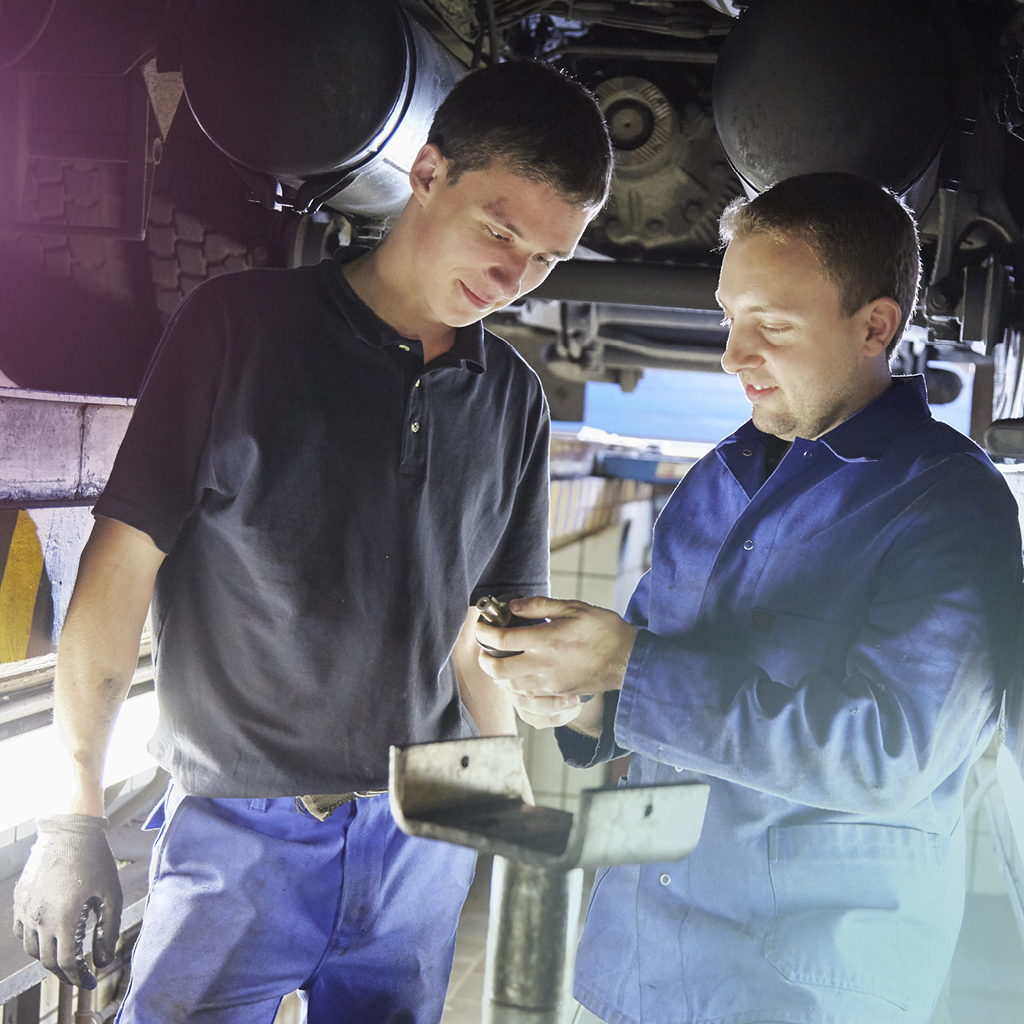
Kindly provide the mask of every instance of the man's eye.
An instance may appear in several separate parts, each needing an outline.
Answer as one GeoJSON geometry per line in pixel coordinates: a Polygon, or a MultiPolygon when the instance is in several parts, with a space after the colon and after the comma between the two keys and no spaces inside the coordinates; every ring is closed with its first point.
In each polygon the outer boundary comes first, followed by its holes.
{"type": "Polygon", "coordinates": [[[789,325],[776,326],[768,325],[762,325],[762,331],[767,334],[771,334],[776,335],[784,333],[789,330],[789,325]]]}
{"type": "Polygon", "coordinates": [[[509,241],[510,239],[506,236],[502,235],[494,230],[488,226],[486,226],[486,229],[491,236],[496,239],[502,241],[509,241]]]}
{"type": "Polygon", "coordinates": [[[542,266],[548,267],[553,265],[556,261],[555,259],[551,258],[538,254],[535,258],[542,266]]]}

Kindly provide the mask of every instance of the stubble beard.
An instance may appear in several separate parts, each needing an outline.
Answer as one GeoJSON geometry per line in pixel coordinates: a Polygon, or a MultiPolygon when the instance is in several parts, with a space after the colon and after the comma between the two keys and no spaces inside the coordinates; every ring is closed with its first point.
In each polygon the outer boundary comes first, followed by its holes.
{"type": "Polygon", "coordinates": [[[752,408],[751,419],[754,426],[763,433],[790,440],[799,434],[799,425],[795,416],[788,410],[773,413],[756,406],[752,408]]]}
{"type": "Polygon", "coordinates": [[[828,396],[823,403],[823,408],[809,410],[808,414],[802,417],[788,407],[780,410],[769,411],[756,405],[752,407],[751,419],[755,427],[764,433],[773,435],[787,441],[792,441],[796,436],[812,441],[830,430],[845,418],[841,411],[843,404],[841,392],[837,389],[834,393],[828,396]]]}

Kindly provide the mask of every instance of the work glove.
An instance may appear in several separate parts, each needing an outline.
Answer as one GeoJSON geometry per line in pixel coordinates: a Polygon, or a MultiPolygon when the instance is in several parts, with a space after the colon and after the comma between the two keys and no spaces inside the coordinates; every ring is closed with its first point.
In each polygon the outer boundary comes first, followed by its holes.
{"type": "Polygon", "coordinates": [[[37,838],[14,892],[14,931],[28,953],[66,983],[93,990],[97,981],[85,963],[84,944],[90,911],[97,915],[92,950],[95,966],[102,967],[113,961],[120,930],[122,895],[116,864],[105,835],[106,818],[77,814],[67,814],[37,819],[37,838]]]}

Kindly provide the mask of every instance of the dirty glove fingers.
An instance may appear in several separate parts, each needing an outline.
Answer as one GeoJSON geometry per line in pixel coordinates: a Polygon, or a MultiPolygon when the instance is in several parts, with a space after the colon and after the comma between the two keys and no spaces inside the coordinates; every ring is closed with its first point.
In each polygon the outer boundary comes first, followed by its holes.
{"type": "Polygon", "coordinates": [[[59,949],[59,966],[68,977],[80,979],[75,983],[86,989],[94,989],[97,981],[86,963],[84,950],[90,915],[95,913],[98,920],[102,907],[102,901],[97,897],[92,897],[84,903],[80,911],[78,922],[75,927],[74,942],[70,947],[64,946],[59,949]]]}
{"type": "Polygon", "coordinates": [[[40,954],[40,942],[39,935],[36,929],[31,927],[24,929],[23,940],[23,948],[27,955],[35,959],[41,959],[40,954]]]}
{"type": "Polygon", "coordinates": [[[56,950],[56,940],[54,940],[55,953],[43,964],[64,984],[89,989],[95,988],[96,983],[83,960],[79,961],[72,959],[69,965],[62,967],[60,954],[56,950]],[[79,971],[79,962],[82,967],[79,971]]]}
{"type": "Polygon", "coordinates": [[[61,969],[57,937],[47,934],[36,933],[35,956],[50,973],[54,973],[63,984],[75,985],[74,974],[70,977],[61,969]]]}
{"type": "Polygon", "coordinates": [[[97,924],[93,935],[97,965],[104,965],[112,959],[119,932],[122,898],[116,863],[105,836],[106,818],[69,814],[37,819],[37,838],[15,890],[15,913],[23,928],[25,950],[65,982],[87,988],[95,987],[95,979],[85,960],[85,941],[91,914],[96,914],[97,924]]]}
{"type": "Polygon", "coordinates": [[[94,964],[98,967],[105,967],[113,962],[120,932],[121,900],[106,899],[97,909],[97,922],[94,930],[92,951],[94,964]]]}

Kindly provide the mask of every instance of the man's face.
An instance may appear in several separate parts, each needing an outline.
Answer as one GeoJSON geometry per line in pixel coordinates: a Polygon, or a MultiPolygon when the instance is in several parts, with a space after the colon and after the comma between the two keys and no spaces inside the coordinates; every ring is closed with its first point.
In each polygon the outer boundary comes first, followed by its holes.
{"type": "Polygon", "coordinates": [[[511,172],[501,161],[484,170],[465,172],[452,187],[447,184],[445,161],[441,161],[437,175],[414,201],[420,202],[414,225],[416,235],[414,271],[423,300],[434,320],[454,328],[471,324],[537,287],[558,261],[570,258],[594,211],[576,207],[546,184],[530,181],[511,172]]]}
{"type": "Polygon", "coordinates": [[[840,423],[877,396],[880,366],[877,347],[866,344],[868,306],[849,318],[842,312],[838,288],[823,276],[816,253],[806,241],[796,236],[780,239],[762,233],[736,238],[728,247],[723,262],[717,295],[731,329],[722,364],[726,372],[737,375],[752,406],[752,420],[757,429],[789,441],[798,436],[813,440],[840,423]]]}

